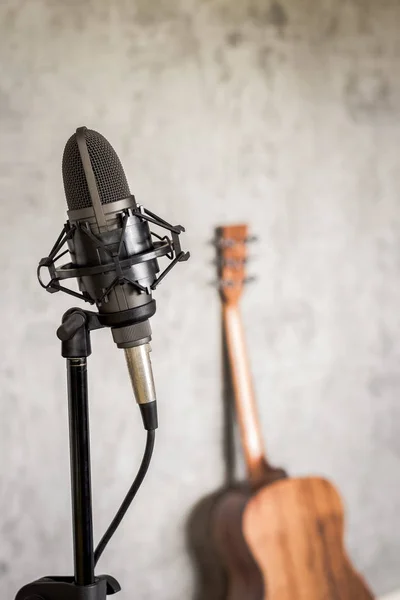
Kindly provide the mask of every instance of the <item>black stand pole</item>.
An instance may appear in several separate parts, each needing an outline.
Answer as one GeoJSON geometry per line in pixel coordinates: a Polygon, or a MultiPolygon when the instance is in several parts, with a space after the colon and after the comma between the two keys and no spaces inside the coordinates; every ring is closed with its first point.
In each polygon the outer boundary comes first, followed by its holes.
{"type": "Polygon", "coordinates": [[[120,589],[118,582],[109,575],[94,576],[94,558],[92,512],[90,453],[87,376],[87,357],[91,354],[90,339],[90,331],[101,327],[96,314],[76,308],[65,312],[62,324],[56,333],[62,342],[62,356],[67,359],[70,444],[74,558],[74,577],[46,577],[24,586],[18,593],[15,600],[106,600],[106,596],[117,593],[120,589]]]}
{"type": "Polygon", "coordinates": [[[90,457],[89,423],[87,389],[87,360],[85,356],[81,358],[68,358],[67,363],[69,406],[70,438],[71,482],[73,517],[74,563],[76,585],[83,586],[94,584],[94,559],[92,513],[90,457]]]}

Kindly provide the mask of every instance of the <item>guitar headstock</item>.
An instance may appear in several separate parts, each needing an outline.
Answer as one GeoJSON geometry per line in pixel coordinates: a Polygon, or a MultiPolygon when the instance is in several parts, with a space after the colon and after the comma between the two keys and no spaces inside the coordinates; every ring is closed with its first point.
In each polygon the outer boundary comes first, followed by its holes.
{"type": "Polygon", "coordinates": [[[217,228],[215,242],[217,250],[217,260],[220,291],[223,301],[229,304],[234,304],[238,302],[243,290],[246,277],[247,244],[248,240],[248,226],[244,224],[229,226],[222,226],[217,228]]]}

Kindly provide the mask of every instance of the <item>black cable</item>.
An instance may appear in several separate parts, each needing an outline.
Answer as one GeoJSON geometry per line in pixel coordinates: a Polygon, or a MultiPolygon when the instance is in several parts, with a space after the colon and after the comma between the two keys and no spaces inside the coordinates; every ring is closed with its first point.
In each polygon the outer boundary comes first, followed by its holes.
{"type": "Polygon", "coordinates": [[[140,487],[145,477],[152,457],[155,440],[155,430],[148,430],[146,444],[144,453],[140,467],[135,479],[111,523],[100,541],[95,551],[94,556],[95,565],[96,565],[105,548],[118,527],[130,506],[140,487]]]}

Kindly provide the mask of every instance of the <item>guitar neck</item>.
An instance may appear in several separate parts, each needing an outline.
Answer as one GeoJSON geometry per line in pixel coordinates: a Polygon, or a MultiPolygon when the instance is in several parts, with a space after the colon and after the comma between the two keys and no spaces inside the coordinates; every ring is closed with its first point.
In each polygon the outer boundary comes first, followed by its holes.
{"type": "Polygon", "coordinates": [[[240,433],[249,480],[252,486],[264,484],[269,475],[273,470],[267,462],[264,447],[253,386],[245,340],[238,304],[223,303],[223,316],[226,338],[229,361],[240,433]]]}

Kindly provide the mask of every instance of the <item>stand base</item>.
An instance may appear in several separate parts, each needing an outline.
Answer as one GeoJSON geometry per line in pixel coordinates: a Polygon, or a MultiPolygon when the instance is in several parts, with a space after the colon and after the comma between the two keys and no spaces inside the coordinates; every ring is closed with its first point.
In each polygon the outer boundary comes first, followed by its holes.
{"type": "Polygon", "coordinates": [[[119,583],[112,577],[108,575],[100,575],[96,579],[94,584],[87,586],[76,586],[73,577],[46,577],[26,585],[18,593],[15,600],[106,600],[106,596],[115,594],[121,589],[119,583]]]}

